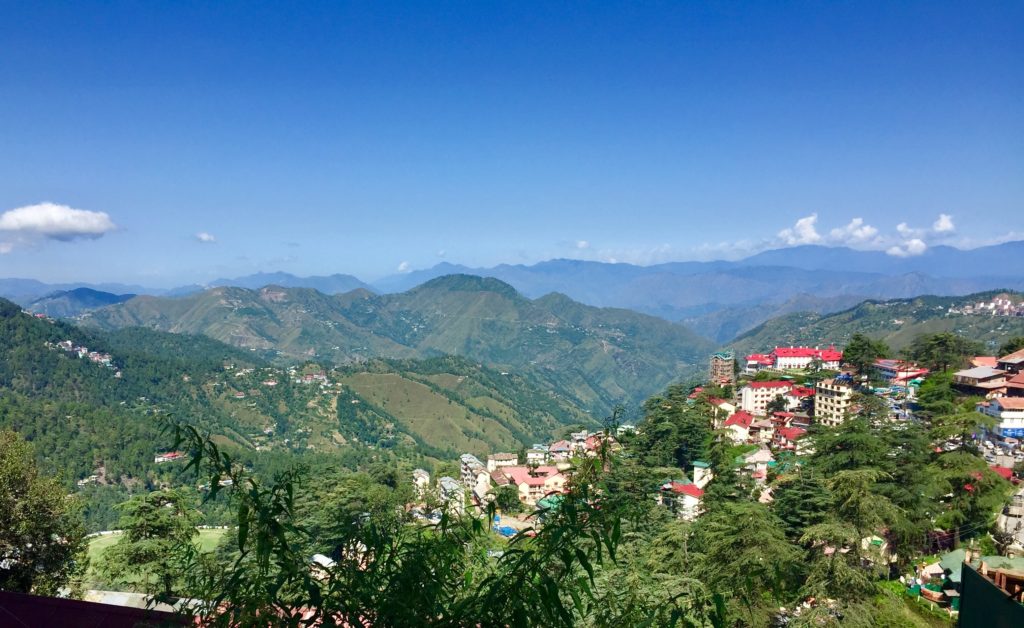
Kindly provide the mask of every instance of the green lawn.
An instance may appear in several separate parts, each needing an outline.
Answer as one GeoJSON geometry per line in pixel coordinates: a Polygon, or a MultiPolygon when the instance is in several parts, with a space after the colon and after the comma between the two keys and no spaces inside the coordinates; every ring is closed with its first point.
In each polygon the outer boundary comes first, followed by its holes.
{"type": "MultiPolygon", "coordinates": [[[[107,535],[97,536],[90,539],[88,549],[88,555],[90,563],[86,578],[87,587],[92,588],[103,587],[103,581],[96,569],[98,563],[104,551],[118,541],[121,533],[107,535]]],[[[227,531],[223,529],[200,529],[196,538],[196,543],[201,552],[212,552],[227,531]]]]}

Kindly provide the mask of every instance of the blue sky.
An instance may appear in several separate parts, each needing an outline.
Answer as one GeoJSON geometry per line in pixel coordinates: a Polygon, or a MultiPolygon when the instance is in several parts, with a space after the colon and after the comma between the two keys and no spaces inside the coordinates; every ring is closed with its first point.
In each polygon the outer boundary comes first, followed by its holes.
{"type": "Polygon", "coordinates": [[[940,242],[969,247],[1024,235],[1024,3],[993,3],[322,3],[33,3],[1,1],[0,8],[0,274],[53,280],[120,280],[162,286],[281,268],[299,274],[348,272],[369,279],[446,260],[478,266],[568,257],[649,263],[679,259],[733,258],[764,248],[804,242],[846,244],[910,256],[940,242]]]}

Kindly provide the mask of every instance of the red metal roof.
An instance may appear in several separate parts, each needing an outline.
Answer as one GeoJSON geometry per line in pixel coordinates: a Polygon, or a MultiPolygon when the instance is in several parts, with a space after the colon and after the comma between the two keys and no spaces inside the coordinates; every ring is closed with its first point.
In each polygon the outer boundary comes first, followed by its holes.
{"type": "Polygon", "coordinates": [[[725,426],[739,425],[744,428],[749,428],[754,420],[753,415],[743,410],[733,413],[724,423],[725,426]]]}

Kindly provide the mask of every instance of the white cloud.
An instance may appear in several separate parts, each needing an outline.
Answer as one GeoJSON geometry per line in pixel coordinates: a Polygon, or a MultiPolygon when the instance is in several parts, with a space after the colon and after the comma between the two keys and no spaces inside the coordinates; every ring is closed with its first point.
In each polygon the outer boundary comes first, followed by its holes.
{"type": "Polygon", "coordinates": [[[580,240],[575,243],[575,247],[579,250],[584,250],[590,248],[590,243],[586,240],[580,240]]]}
{"type": "Polygon", "coordinates": [[[208,232],[203,231],[195,234],[196,240],[201,243],[212,243],[216,242],[216,237],[212,234],[208,232]]]}
{"type": "Polygon", "coordinates": [[[80,238],[96,239],[117,228],[106,213],[72,208],[67,206],[47,202],[13,209],[0,214],[0,231],[5,231],[63,241],[69,241],[80,238]]]}
{"type": "Polygon", "coordinates": [[[447,254],[447,252],[445,249],[441,249],[436,252],[436,256],[440,258],[444,258],[447,254]]]}
{"type": "Polygon", "coordinates": [[[933,231],[936,233],[951,233],[955,231],[955,226],[951,215],[945,214],[940,214],[938,218],[933,225],[933,231]]]}
{"type": "Polygon", "coordinates": [[[790,246],[818,243],[822,241],[822,237],[817,231],[815,226],[818,218],[816,213],[800,219],[792,227],[784,229],[778,233],[778,237],[786,244],[790,246]]]}
{"type": "Polygon", "coordinates": [[[406,273],[410,271],[411,267],[408,261],[402,261],[397,267],[397,272],[406,273]]]}
{"type": "Polygon", "coordinates": [[[892,246],[885,251],[888,255],[899,257],[908,257],[920,255],[926,251],[928,246],[924,241],[918,238],[913,238],[906,241],[901,244],[892,246]]]}
{"type": "Polygon", "coordinates": [[[8,254],[12,252],[14,247],[13,243],[7,242],[0,242],[0,255],[4,254],[8,254]]]}
{"type": "Polygon", "coordinates": [[[870,225],[866,224],[862,218],[858,217],[853,219],[844,227],[831,229],[829,236],[830,240],[838,244],[847,245],[854,245],[867,243],[873,241],[878,235],[878,229],[870,225]]]}

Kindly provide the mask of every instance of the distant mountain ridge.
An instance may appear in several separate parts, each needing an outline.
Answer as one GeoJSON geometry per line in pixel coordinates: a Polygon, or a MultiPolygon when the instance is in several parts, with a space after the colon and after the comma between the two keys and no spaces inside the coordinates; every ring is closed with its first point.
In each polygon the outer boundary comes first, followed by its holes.
{"type": "MultiPolygon", "coordinates": [[[[1013,262],[1024,256],[1024,240],[966,250],[937,245],[918,257],[894,257],[880,251],[860,251],[847,248],[810,245],[765,251],[739,261],[675,262],[645,266],[577,260],[557,259],[530,265],[500,265],[489,268],[476,268],[444,262],[428,269],[392,275],[368,284],[350,275],[301,277],[281,272],[256,274],[167,290],[153,290],[137,287],[105,291],[170,296],[193,294],[213,286],[233,286],[255,289],[268,285],[313,288],[325,294],[345,293],[355,289],[384,293],[402,293],[439,276],[463,274],[497,278],[534,300],[555,291],[587,305],[624,308],[674,321],[683,321],[716,342],[725,342],[776,315],[792,312],[796,302],[819,314],[838,311],[860,299],[908,298],[920,295],[962,295],[993,289],[1024,289],[1024,275],[1013,262]]],[[[24,305],[56,289],[70,289],[68,285],[55,287],[30,280],[0,280],[0,294],[24,305]]]]}
{"type": "Polygon", "coordinates": [[[45,314],[52,317],[61,318],[73,317],[98,308],[123,302],[135,297],[135,294],[116,294],[83,287],[70,290],[53,292],[28,304],[27,309],[33,312],[45,314]]]}
{"type": "Polygon", "coordinates": [[[530,371],[548,382],[550,391],[594,412],[605,412],[618,403],[638,402],[670,382],[700,373],[712,344],[680,325],[629,310],[588,306],[556,293],[531,301],[500,280],[467,275],[452,275],[434,279],[402,294],[377,295],[363,289],[340,295],[327,295],[310,289],[269,286],[256,290],[223,286],[178,299],[144,296],[85,314],[83,324],[108,329],[142,325],[163,331],[203,334],[229,344],[262,352],[278,352],[293,359],[319,357],[339,364],[356,363],[373,358],[426,358],[448,354],[462,356],[511,371],[530,371]]]}

